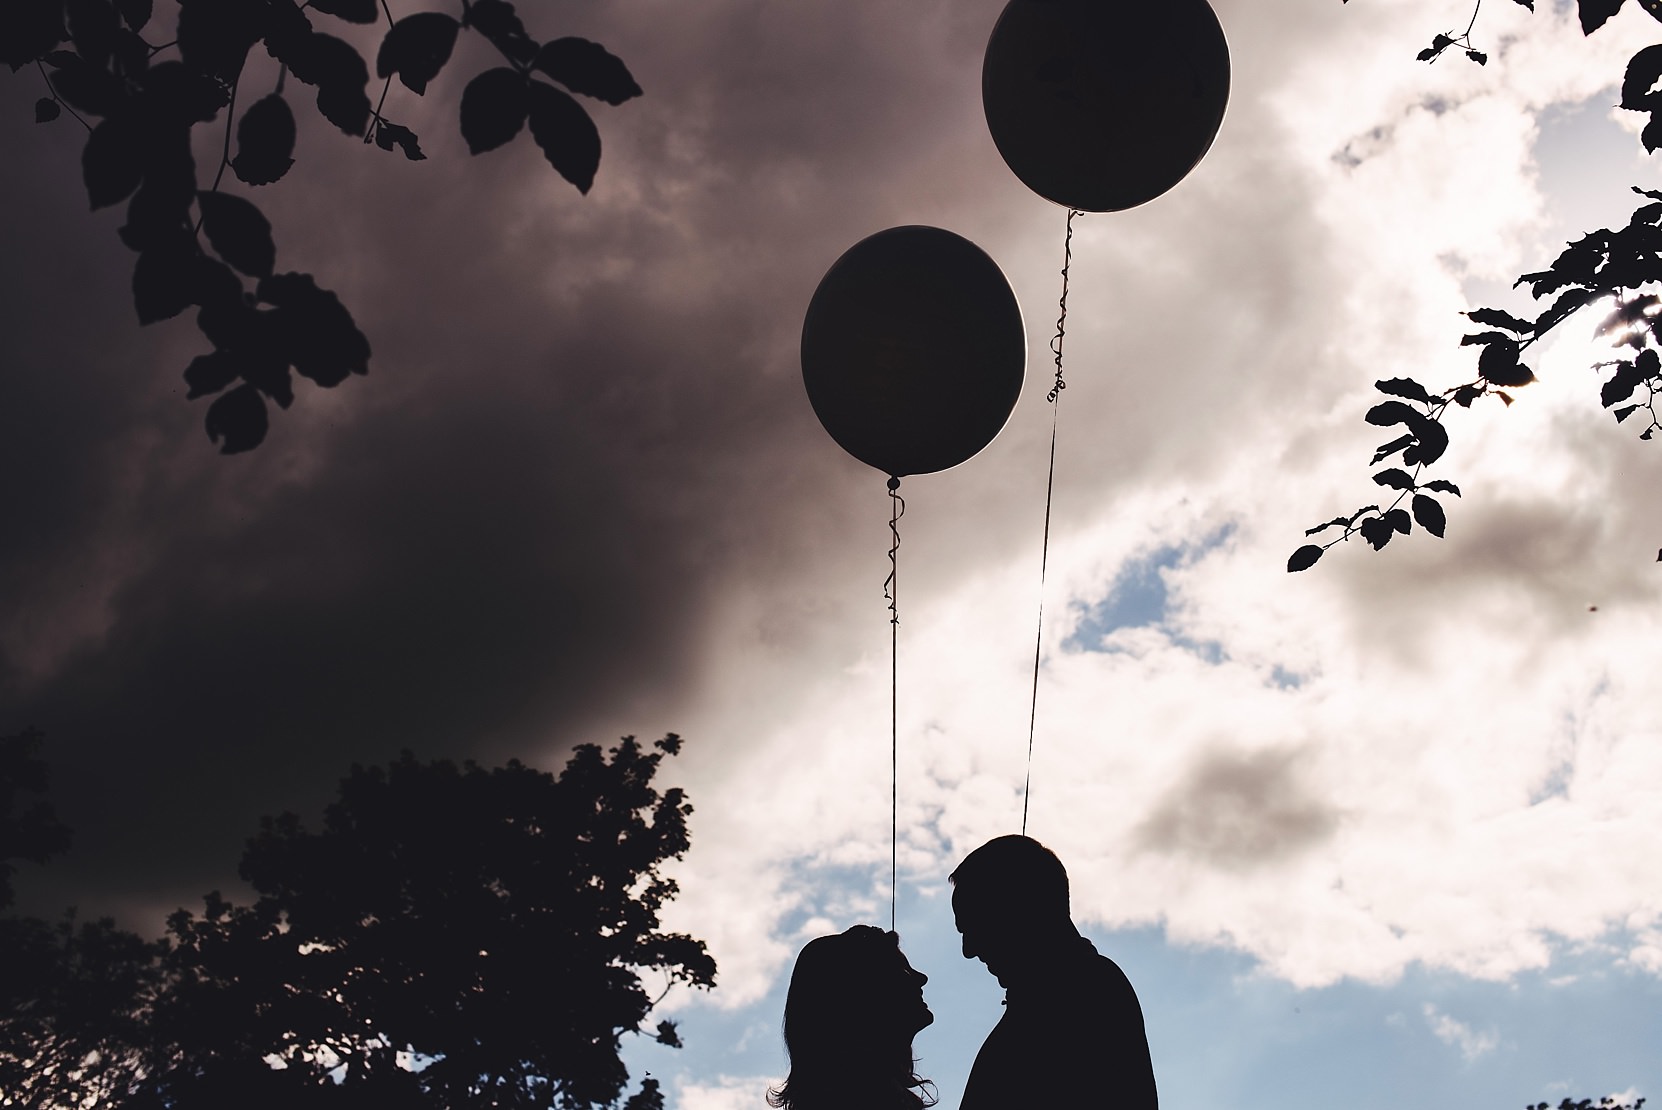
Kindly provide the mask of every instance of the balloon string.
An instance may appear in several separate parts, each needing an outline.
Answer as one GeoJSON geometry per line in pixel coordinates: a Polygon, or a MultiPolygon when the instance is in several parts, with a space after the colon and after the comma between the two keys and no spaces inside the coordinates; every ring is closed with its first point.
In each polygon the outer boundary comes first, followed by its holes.
{"type": "Polygon", "coordinates": [[[1064,339],[1071,264],[1071,242],[1073,234],[1073,221],[1080,211],[1070,208],[1067,215],[1064,255],[1064,265],[1061,271],[1062,287],[1059,303],[1059,315],[1056,326],[1057,330],[1050,343],[1055,363],[1055,383],[1047,395],[1047,400],[1054,404],[1066,386],[1063,373],[1063,343],[1064,339]]]}
{"type": "Polygon", "coordinates": [[[890,476],[887,486],[891,500],[891,544],[888,554],[891,570],[884,584],[884,595],[889,604],[891,634],[891,932],[896,931],[896,918],[898,858],[898,707],[898,566],[897,555],[900,544],[898,524],[905,511],[905,501],[899,496],[900,477],[890,476]]]}
{"type": "Polygon", "coordinates": [[[1063,370],[1063,351],[1071,261],[1071,245],[1074,218],[1081,213],[1070,207],[1067,217],[1063,267],[1061,271],[1062,283],[1056,332],[1050,344],[1055,360],[1055,381],[1046,398],[1052,405],[1053,424],[1050,444],[1041,561],[1041,576],[1034,658],[1028,745],[1024,786],[1021,834],[1026,835],[1030,799],[1037,702],[1042,646],[1043,606],[1048,564],[1048,548],[1054,487],[1057,430],[1059,415],[1059,397],[1066,387],[1063,370]]]}

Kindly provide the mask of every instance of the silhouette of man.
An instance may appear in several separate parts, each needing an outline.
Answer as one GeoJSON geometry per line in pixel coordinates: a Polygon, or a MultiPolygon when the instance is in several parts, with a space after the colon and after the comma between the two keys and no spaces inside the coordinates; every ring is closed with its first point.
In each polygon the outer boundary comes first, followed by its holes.
{"type": "Polygon", "coordinates": [[[971,853],[951,875],[953,911],[965,958],[979,958],[1006,989],[1005,1012],[977,1054],[961,1103],[961,1110],[1020,1110],[1024,1108],[1112,1107],[1116,1110],[1157,1110],[1157,1094],[1141,1009],[1133,987],[1117,964],[1099,953],[1071,922],[1067,872],[1053,852],[1030,837],[999,836],[971,853]]]}

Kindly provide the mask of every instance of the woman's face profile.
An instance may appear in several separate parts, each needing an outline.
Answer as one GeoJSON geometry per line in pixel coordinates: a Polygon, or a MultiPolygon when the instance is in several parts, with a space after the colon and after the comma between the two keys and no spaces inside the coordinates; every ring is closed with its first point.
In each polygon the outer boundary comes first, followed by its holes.
{"type": "Polygon", "coordinates": [[[929,979],[925,974],[913,968],[897,946],[894,950],[892,974],[888,978],[892,986],[893,995],[884,1009],[896,1015],[898,1023],[909,1037],[932,1023],[933,1015],[924,999],[923,988],[929,979]]]}

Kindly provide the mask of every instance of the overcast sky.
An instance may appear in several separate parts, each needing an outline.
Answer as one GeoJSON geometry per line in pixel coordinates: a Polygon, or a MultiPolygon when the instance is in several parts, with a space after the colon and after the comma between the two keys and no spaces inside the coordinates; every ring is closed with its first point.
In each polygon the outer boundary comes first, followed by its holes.
{"type": "MultiPolygon", "coordinates": [[[[605,153],[587,198],[554,176],[528,141],[470,158],[454,126],[460,89],[489,59],[466,43],[423,100],[395,85],[387,113],[417,130],[430,159],[415,165],[334,133],[305,104],[295,172],[255,195],[275,227],[279,262],[337,290],[375,346],[369,374],[327,392],[304,383],[259,450],[218,456],[179,375],[204,342],[188,320],[137,327],[118,209],[87,215],[74,121],[32,125],[36,75],[12,75],[4,123],[0,466],[0,734],[41,727],[74,852],[21,882],[27,908],[77,905],[147,931],[213,886],[236,891],[235,862],[260,813],[318,807],[350,764],[417,755],[559,765],[569,744],[680,731],[689,746],[664,772],[698,807],[673,923],[709,940],[722,972],[711,996],[675,996],[689,1049],[641,1055],[686,1110],[754,1107],[783,1066],[777,1035],[783,976],[806,938],[889,915],[887,505],[882,476],[843,454],[819,427],[802,391],[797,341],[813,287],[843,249],[889,225],[931,223],[973,239],[1003,267],[1024,308],[1030,356],[1024,396],[999,440],[961,468],[907,480],[901,568],[899,928],[942,1019],[918,1044],[948,1106],[997,1007],[996,984],[957,956],[942,884],[958,857],[1020,822],[1049,417],[1045,399],[1065,214],[1009,175],[981,118],[979,65],[999,0],[617,0],[524,13],[533,35],[584,34],[625,59],[646,95],[618,108],[594,105],[605,153]]],[[[1465,1102],[1496,1107],[1662,1086],[1662,740],[1658,453],[1599,408],[1587,326],[1541,352],[1539,384],[1451,418],[1447,539],[1417,533],[1377,554],[1352,541],[1297,577],[1283,567],[1306,527],[1371,501],[1372,381],[1406,374],[1438,389],[1473,376],[1459,312],[1493,300],[1575,234],[1626,217],[1629,186],[1659,179],[1609,108],[1626,58],[1662,30],[1635,5],[1587,40],[1562,5],[1486,5],[1473,34],[1489,65],[1413,55],[1471,12],[1454,0],[1217,0],[1234,67],[1230,106],[1215,147],[1182,185],[1143,208],[1077,223],[1030,826],[1071,868],[1076,915],[1140,988],[1166,1105],[1306,1106],[1465,1102]]]]}

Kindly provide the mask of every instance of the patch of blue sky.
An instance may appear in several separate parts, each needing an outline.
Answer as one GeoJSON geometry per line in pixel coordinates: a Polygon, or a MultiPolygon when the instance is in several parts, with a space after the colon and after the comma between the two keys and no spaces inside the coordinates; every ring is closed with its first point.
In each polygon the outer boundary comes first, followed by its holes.
{"type": "Polygon", "coordinates": [[[1075,606],[1083,612],[1072,634],[1062,644],[1063,651],[1114,651],[1110,639],[1119,629],[1160,628],[1170,631],[1174,642],[1216,664],[1224,659],[1222,646],[1214,642],[1194,642],[1170,628],[1170,601],[1167,572],[1192,564],[1224,544],[1234,532],[1232,524],[1216,530],[1194,542],[1162,546],[1123,564],[1100,602],[1075,606]]]}
{"type": "MultiPolygon", "coordinates": [[[[1551,967],[1497,983],[1416,968],[1388,986],[1349,981],[1304,991],[1263,973],[1251,957],[1222,948],[1171,944],[1157,928],[1112,931],[1085,929],[1099,949],[1119,962],[1139,990],[1165,1110],[1329,1110],[1399,1110],[1403,1105],[1518,1110],[1527,1105],[1633,1090],[1654,1097],[1662,1085],[1662,980],[1624,964],[1617,952],[1607,947],[1558,948],[1551,967]]],[[[903,946],[913,963],[931,977],[925,995],[937,1018],[916,1040],[920,1072],[935,1079],[943,1108],[956,1107],[979,1043],[1000,1016],[1001,989],[980,964],[962,959],[946,893],[937,882],[927,896],[903,880],[898,919],[903,946]]],[[[678,1015],[686,1048],[673,1051],[639,1037],[624,1050],[633,1074],[649,1070],[663,1081],[675,1107],[676,1079],[713,1085],[722,1076],[756,1078],[743,1103],[761,1108],[766,1079],[783,1076],[786,1065],[780,1032],[788,967],[763,999],[726,1011],[704,998],[678,1015]]],[[[1088,1084],[1104,1060],[1052,1061],[1038,1065],[1068,1084],[1088,1084]]]]}

